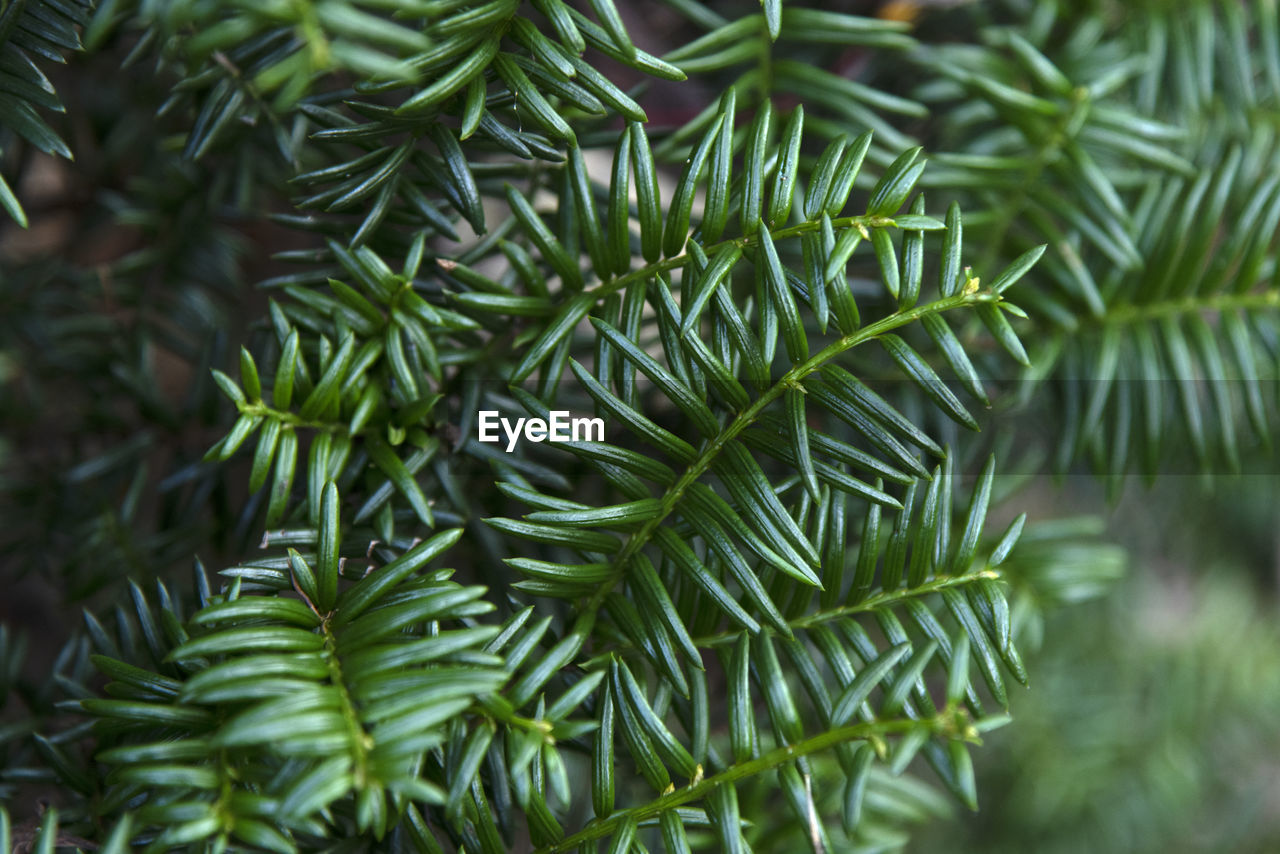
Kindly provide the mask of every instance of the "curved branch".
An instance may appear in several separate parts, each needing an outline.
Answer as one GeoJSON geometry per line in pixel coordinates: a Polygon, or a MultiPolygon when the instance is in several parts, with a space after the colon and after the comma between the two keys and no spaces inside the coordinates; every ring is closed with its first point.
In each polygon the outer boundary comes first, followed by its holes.
{"type": "Polygon", "coordinates": [[[793,367],[738,415],[717,437],[704,447],[675,484],[668,489],[661,500],[661,510],[632,534],[614,559],[615,572],[611,579],[601,584],[586,606],[588,610],[596,610],[624,575],[627,564],[651,538],[654,532],[676,508],[686,489],[704,474],[721,451],[760,416],[765,409],[788,389],[796,386],[807,377],[847,350],[913,322],[925,316],[964,306],[999,301],[999,295],[987,290],[959,294],[893,314],[838,339],[804,362],[793,367]]]}
{"type": "Polygon", "coordinates": [[[924,728],[930,733],[946,732],[955,729],[954,713],[944,713],[934,717],[915,719],[898,719],[845,726],[769,751],[754,759],[734,765],[719,773],[668,793],[642,806],[616,812],[606,819],[590,823],[580,831],[553,844],[537,849],[533,854],[555,854],[576,849],[586,843],[610,835],[627,822],[639,822],[655,818],[665,812],[704,797],[718,786],[762,773],[800,757],[825,750],[847,742],[924,728]]]}

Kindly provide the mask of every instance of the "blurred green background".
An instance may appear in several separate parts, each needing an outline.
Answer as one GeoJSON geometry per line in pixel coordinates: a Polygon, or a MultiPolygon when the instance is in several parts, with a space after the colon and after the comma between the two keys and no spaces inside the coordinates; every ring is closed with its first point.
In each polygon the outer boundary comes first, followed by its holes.
{"type": "MultiPolygon", "coordinates": [[[[1014,690],[1010,698],[1014,724],[990,734],[983,749],[976,752],[981,810],[972,816],[958,813],[927,823],[913,836],[911,851],[998,852],[1280,852],[1280,624],[1275,593],[1280,567],[1277,483],[1272,474],[1234,477],[1165,476],[1148,487],[1133,480],[1106,517],[1109,538],[1127,549],[1127,574],[1106,597],[1052,610],[1028,660],[1031,688],[1014,690]]],[[[1056,484],[1037,483],[1032,491],[1059,510],[1107,507],[1100,489],[1083,477],[1069,477],[1056,484]]]]}

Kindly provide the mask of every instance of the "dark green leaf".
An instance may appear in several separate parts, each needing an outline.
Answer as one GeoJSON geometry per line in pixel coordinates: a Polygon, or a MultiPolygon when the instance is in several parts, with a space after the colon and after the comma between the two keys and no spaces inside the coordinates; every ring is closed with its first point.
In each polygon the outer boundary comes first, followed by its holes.
{"type": "Polygon", "coordinates": [[[901,155],[891,164],[873,190],[867,209],[867,216],[892,216],[903,204],[914,188],[924,169],[925,162],[916,162],[922,150],[917,147],[908,150],[901,155]]]}
{"type": "Polygon", "coordinates": [[[771,229],[785,225],[790,213],[795,190],[800,148],[804,122],[804,111],[802,105],[797,105],[783,133],[778,154],[777,167],[768,202],[765,211],[765,219],[771,229]]]}

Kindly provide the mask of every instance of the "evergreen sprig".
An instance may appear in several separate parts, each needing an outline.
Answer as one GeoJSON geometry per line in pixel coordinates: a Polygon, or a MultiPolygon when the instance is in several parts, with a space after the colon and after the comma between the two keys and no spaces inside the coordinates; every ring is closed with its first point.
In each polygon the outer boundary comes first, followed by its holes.
{"type": "Polygon", "coordinates": [[[1275,402],[1270,381],[1277,301],[1274,261],[1277,197],[1271,176],[1276,144],[1266,124],[1254,120],[1277,97],[1275,12],[1269,4],[1198,3],[1182,15],[1158,4],[1133,8],[1105,36],[1100,28],[1072,27],[1071,4],[1043,4],[1038,15],[983,31],[983,44],[931,46],[920,58],[941,77],[919,93],[936,105],[965,103],[966,109],[949,109],[939,138],[952,150],[937,155],[936,186],[974,191],[971,206],[990,257],[1038,243],[1049,244],[1043,271],[1055,286],[1029,293],[1023,303],[1047,331],[1022,397],[1050,401],[1062,413],[1051,466],[1062,472],[1083,456],[1115,483],[1131,469],[1148,475],[1187,464],[1197,470],[1239,472],[1249,448],[1269,448],[1275,402]]]}
{"type": "MultiPolygon", "coordinates": [[[[71,158],[72,152],[63,139],[40,114],[41,109],[62,113],[64,109],[51,82],[32,57],[55,63],[65,62],[64,51],[77,51],[81,46],[77,27],[88,22],[92,4],[84,0],[15,0],[0,10],[0,152],[9,148],[14,134],[45,154],[71,158]]],[[[9,183],[0,175],[0,207],[22,227],[28,227],[28,218],[9,183]]]]}
{"type": "MultiPolygon", "coordinates": [[[[74,453],[52,490],[35,465],[19,466],[8,500],[38,495],[71,544],[60,563],[67,600],[122,594],[120,605],[93,603],[42,685],[22,679],[23,641],[0,625],[0,698],[21,712],[0,722],[1,794],[52,782],[60,802],[20,827],[0,808],[0,844],[101,845],[104,851],[374,849],[453,851],[901,850],[909,824],[949,808],[917,770],[925,765],[957,803],[978,807],[971,749],[1007,716],[1048,607],[1098,596],[1120,575],[1124,560],[1091,530],[1030,523],[997,465],[1035,443],[1022,432],[978,431],[1045,391],[1060,405],[1060,467],[1084,453],[1117,478],[1135,456],[1159,470],[1174,396],[1198,465],[1242,461],[1241,422],[1265,440],[1270,430],[1277,194],[1270,133],[1251,120],[1204,130],[1218,110],[1200,64],[1227,75],[1229,107],[1266,113],[1279,78],[1274,44],[1249,42],[1248,21],[1275,22],[1270,3],[1192,15],[1212,36],[1165,12],[1137,58],[1132,21],[1065,3],[937,13],[962,24],[944,39],[919,26],[771,1],[734,8],[668,1],[699,32],[659,57],[645,51],[631,10],[606,0],[347,2],[272,4],[102,2],[88,20],[35,0],[0,12],[24,23],[0,53],[5,76],[52,13],[86,24],[87,45],[165,82],[139,182],[103,203],[146,244],[93,269],[74,259],[16,271],[14,338],[39,378],[75,370],[106,392],[124,439],[102,453],[74,453]],[[603,418],[606,435],[504,449],[479,440],[479,412],[547,419],[562,410],[603,418]],[[690,76],[716,94],[662,128],[649,123],[647,108],[690,76]],[[87,330],[61,320],[90,313],[106,281],[141,343],[126,349],[110,322],[87,330]],[[194,370],[179,408],[158,394],[157,346],[194,370]],[[177,554],[200,550],[191,591],[165,577],[177,554]],[[249,279],[265,297],[241,330],[229,319],[249,279]],[[1072,11],[1090,22],[1060,39],[1072,11]]],[[[56,137],[10,87],[0,117],[36,146],[56,137]]]]}

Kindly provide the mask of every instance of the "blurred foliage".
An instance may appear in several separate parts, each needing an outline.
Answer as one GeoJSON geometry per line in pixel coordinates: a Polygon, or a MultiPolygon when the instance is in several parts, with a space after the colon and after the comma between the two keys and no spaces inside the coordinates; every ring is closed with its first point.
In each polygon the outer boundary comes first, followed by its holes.
{"type": "Polygon", "coordinates": [[[1272,721],[1280,693],[1280,637],[1273,604],[1262,607],[1237,566],[1209,564],[1202,579],[1178,575],[1136,579],[1102,603],[1051,617],[1045,631],[1052,642],[1028,658],[1038,677],[1033,689],[1018,697],[1013,707],[1017,725],[992,738],[979,766],[979,779],[991,807],[966,824],[941,823],[912,842],[920,850],[984,851],[1113,852],[1272,851],[1280,844],[1280,796],[1274,759],[1280,746],[1272,721]]]}

